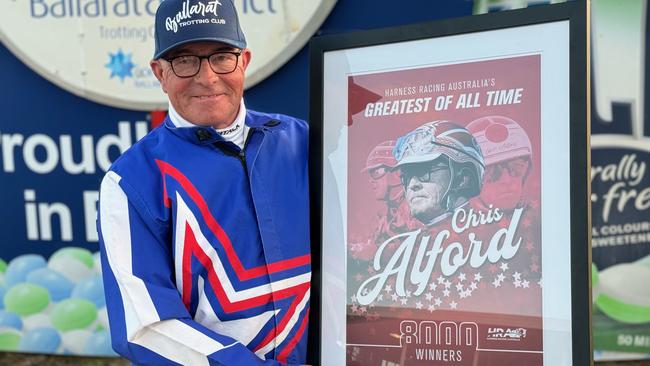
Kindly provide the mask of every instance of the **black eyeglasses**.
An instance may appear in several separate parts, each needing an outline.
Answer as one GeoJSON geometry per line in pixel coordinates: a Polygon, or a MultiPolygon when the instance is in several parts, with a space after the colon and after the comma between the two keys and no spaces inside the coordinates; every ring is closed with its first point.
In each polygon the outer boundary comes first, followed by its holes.
{"type": "Polygon", "coordinates": [[[408,187],[411,179],[415,177],[419,182],[424,183],[431,182],[433,178],[437,173],[445,171],[449,171],[448,165],[423,163],[419,164],[411,164],[403,166],[400,170],[400,176],[402,183],[404,187],[408,187]]]}
{"type": "Polygon", "coordinates": [[[207,59],[212,71],[218,74],[228,74],[233,72],[237,68],[239,56],[243,53],[240,51],[219,51],[206,56],[190,55],[184,55],[173,57],[174,58],[164,59],[169,62],[175,75],[182,78],[187,78],[195,76],[199,73],[203,59],[207,59]]]}

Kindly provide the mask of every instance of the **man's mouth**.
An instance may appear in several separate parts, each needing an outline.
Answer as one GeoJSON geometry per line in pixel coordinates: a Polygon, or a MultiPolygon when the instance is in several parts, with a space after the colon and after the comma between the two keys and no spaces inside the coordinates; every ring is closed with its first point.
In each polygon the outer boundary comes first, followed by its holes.
{"type": "Polygon", "coordinates": [[[219,97],[219,96],[223,94],[209,94],[205,95],[198,95],[194,97],[197,98],[200,100],[206,100],[219,97]]]}

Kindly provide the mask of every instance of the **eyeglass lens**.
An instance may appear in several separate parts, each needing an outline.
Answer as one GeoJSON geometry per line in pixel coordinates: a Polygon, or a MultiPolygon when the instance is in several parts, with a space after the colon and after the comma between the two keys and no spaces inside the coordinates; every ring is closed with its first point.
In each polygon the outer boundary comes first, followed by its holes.
{"type": "Polygon", "coordinates": [[[530,164],[529,160],[525,159],[518,159],[516,160],[512,160],[492,165],[486,168],[486,180],[489,182],[494,182],[500,180],[505,170],[509,176],[513,178],[519,178],[524,176],[527,172],[530,164]]]}

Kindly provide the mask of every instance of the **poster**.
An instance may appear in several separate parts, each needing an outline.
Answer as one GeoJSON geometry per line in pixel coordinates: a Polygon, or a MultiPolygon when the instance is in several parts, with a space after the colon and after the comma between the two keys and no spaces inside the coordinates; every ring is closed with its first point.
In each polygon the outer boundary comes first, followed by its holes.
{"type": "Polygon", "coordinates": [[[372,364],[374,359],[381,358],[403,365],[416,365],[439,361],[463,365],[491,363],[535,365],[542,361],[542,302],[540,194],[540,54],[508,58],[349,76],[348,106],[351,115],[348,143],[347,364],[372,364]],[[360,100],[368,101],[360,111],[356,102],[360,100]]]}
{"type": "Polygon", "coordinates": [[[585,14],[575,4],[534,13],[529,11],[437,23],[425,26],[362,33],[355,37],[325,37],[312,43],[312,154],[313,201],[319,210],[312,223],[317,284],[319,355],[321,365],[481,365],[504,364],[549,365],[582,365],[591,362],[589,331],[588,252],[582,243],[588,240],[586,77],[584,43],[574,41],[587,38],[577,19],[585,14]]]}

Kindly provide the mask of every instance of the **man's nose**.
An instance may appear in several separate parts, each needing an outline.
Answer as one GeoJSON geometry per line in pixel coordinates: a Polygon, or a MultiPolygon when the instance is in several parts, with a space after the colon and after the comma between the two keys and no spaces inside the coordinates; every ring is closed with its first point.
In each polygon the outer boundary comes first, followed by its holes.
{"type": "Polygon", "coordinates": [[[422,189],[422,185],[420,181],[415,177],[411,177],[410,176],[409,181],[407,188],[410,190],[415,191],[422,189]]]}
{"type": "Polygon", "coordinates": [[[213,71],[210,65],[209,60],[204,58],[205,59],[201,59],[200,68],[198,73],[196,74],[195,79],[199,80],[200,81],[211,81],[216,78],[217,80],[219,77],[219,75],[213,71]]]}

